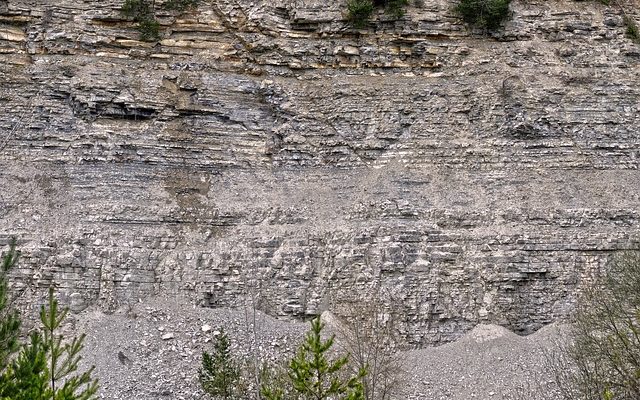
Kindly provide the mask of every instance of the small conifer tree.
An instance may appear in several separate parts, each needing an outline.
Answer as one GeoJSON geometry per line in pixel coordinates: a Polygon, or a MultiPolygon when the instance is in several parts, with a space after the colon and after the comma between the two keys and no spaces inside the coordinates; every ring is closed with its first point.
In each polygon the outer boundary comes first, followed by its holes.
{"type": "Polygon", "coordinates": [[[97,380],[91,380],[91,374],[94,368],[93,366],[81,374],[74,374],[77,370],[81,358],[80,353],[83,348],[85,334],[75,337],[69,342],[64,342],[63,336],[56,333],[69,312],[67,308],[60,310],[57,301],[54,296],[54,289],[50,286],[48,304],[41,308],[40,317],[43,327],[43,338],[44,348],[47,350],[50,388],[54,395],[53,399],[76,400],[86,400],[93,399],[98,387],[97,380]]]}
{"type": "Polygon", "coordinates": [[[8,365],[10,358],[18,349],[18,336],[21,323],[17,310],[11,306],[11,301],[9,293],[7,273],[16,265],[19,255],[15,248],[15,239],[11,239],[9,251],[3,256],[0,274],[0,372],[4,371],[8,365]]]}
{"type": "Polygon", "coordinates": [[[69,341],[57,333],[67,314],[68,309],[60,310],[51,287],[49,293],[48,304],[41,307],[40,318],[43,326],[41,332],[33,332],[30,337],[30,342],[22,347],[19,355],[6,369],[0,379],[0,399],[23,400],[94,400],[98,387],[97,381],[91,378],[93,367],[81,374],[76,374],[81,357],[80,353],[83,347],[84,334],[69,341]]]}
{"type": "MultiPolygon", "coordinates": [[[[327,354],[333,345],[334,337],[323,340],[321,334],[324,326],[319,317],[313,320],[311,324],[311,330],[306,336],[296,355],[289,363],[289,379],[297,399],[324,400],[334,399],[347,400],[365,400],[362,379],[367,373],[362,368],[357,375],[344,379],[341,371],[348,361],[348,356],[341,357],[336,360],[330,360],[327,354]]],[[[277,390],[263,387],[262,395],[269,400],[284,400],[284,390],[277,390]]]]}
{"type": "Polygon", "coordinates": [[[32,333],[28,343],[19,346],[18,339],[21,322],[17,311],[11,304],[7,279],[7,272],[16,265],[19,255],[15,248],[15,240],[11,240],[9,251],[3,257],[0,272],[0,400],[93,400],[98,389],[97,381],[90,378],[93,367],[79,375],[75,374],[81,359],[80,353],[83,347],[84,334],[67,342],[62,335],[56,334],[67,313],[67,309],[60,310],[51,287],[49,293],[48,304],[41,308],[40,318],[43,325],[42,332],[37,331],[32,333]]]}
{"type": "Polygon", "coordinates": [[[228,337],[222,329],[215,339],[213,351],[211,354],[205,351],[203,352],[202,361],[202,366],[199,371],[199,379],[202,387],[205,392],[214,398],[218,398],[227,400],[232,399],[241,398],[242,391],[239,383],[241,375],[240,370],[232,356],[230,348],[230,342],[228,337]]]}
{"type": "Polygon", "coordinates": [[[23,400],[38,400],[53,399],[53,393],[49,387],[49,375],[47,367],[47,354],[46,347],[39,333],[35,332],[30,336],[30,342],[22,348],[19,355],[6,370],[0,379],[0,399],[23,400]]]}

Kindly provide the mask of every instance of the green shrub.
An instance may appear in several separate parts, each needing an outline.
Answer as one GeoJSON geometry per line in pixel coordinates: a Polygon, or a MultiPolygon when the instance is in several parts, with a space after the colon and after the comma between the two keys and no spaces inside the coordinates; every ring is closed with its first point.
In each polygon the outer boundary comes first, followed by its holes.
{"type": "Polygon", "coordinates": [[[147,0],[126,0],[121,9],[121,11],[124,15],[132,19],[137,23],[136,28],[140,33],[140,39],[144,41],[155,41],[160,39],[160,34],[159,30],[160,26],[154,15],[155,11],[152,4],[147,0]]]}
{"type": "Polygon", "coordinates": [[[470,24],[490,30],[494,30],[499,27],[504,19],[508,16],[510,0],[461,0],[459,4],[455,7],[455,11],[462,16],[463,20],[470,24]]]}
{"type": "MultiPolygon", "coordinates": [[[[160,39],[160,25],[155,16],[155,2],[150,2],[150,0],[126,0],[121,8],[121,12],[127,17],[132,19],[136,24],[136,28],[140,33],[140,39],[144,41],[156,41],[160,39]]],[[[164,8],[171,10],[184,11],[189,8],[197,7],[201,0],[170,0],[164,3],[164,8]]]]}
{"type": "Polygon", "coordinates": [[[354,28],[362,28],[366,27],[370,18],[375,8],[384,6],[386,14],[395,19],[401,19],[405,14],[405,7],[409,4],[409,0],[347,0],[347,19],[354,28]]]}
{"type": "Polygon", "coordinates": [[[347,18],[350,22],[355,28],[364,28],[367,24],[374,10],[374,6],[372,0],[347,0],[347,12],[348,10],[347,18]]]}
{"type": "Polygon", "coordinates": [[[146,0],[125,0],[125,1],[120,11],[126,16],[133,19],[134,21],[138,22],[145,19],[153,18],[154,13],[151,4],[146,0]]]}
{"type": "Polygon", "coordinates": [[[183,11],[189,8],[192,8],[197,7],[200,2],[200,0],[169,0],[169,1],[165,3],[165,7],[170,10],[174,10],[183,11]]]}
{"type": "Polygon", "coordinates": [[[148,19],[145,19],[138,22],[137,30],[140,32],[140,36],[141,40],[146,41],[156,41],[160,39],[160,34],[159,30],[160,26],[157,20],[152,18],[148,19]]]}
{"type": "Polygon", "coordinates": [[[403,17],[405,13],[405,7],[409,4],[409,0],[387,0],[385,6],[385,12],[392,17],[396,19],[399,19],[403,17]]]}
{"type": "Polygon", "coordinates": [[[640,30],[637,25],[633,19],[625,15],[623,19],[623,21],[626,27],[626,35],[636,43],[640,43],[640,30]]]}
{"type": "Polygon", "coordinates": [[[16,265],[19,255],[15,248],[15,240],[11,240],[9,251],[3,257],[0,272],[0,368],[0,372],[4,371],[11,357],[18,349],[18,338],[21,321],[17,311],[11,304],[12,303],[9,291],[7,273],[16,265]]]}

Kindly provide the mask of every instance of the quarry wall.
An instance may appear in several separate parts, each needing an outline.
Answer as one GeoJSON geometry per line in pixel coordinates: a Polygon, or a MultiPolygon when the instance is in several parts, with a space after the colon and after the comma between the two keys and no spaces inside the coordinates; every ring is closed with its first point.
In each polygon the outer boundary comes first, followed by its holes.
{"type": "MultiPolygon", "coordinates": [[[[640,46],[626,37],[622,9],[593,2],[557,1],[514,1],[504,28],[492,34],[468,27],[452,11],[452,2],[441,0],[408,5],[406,16],[397,20],[377,11],[367,29],[355,29],[346,24],[344,4],[307,0],[209,0],[183,13],[159,11],[161,41],[141,42],[132,21],[121,15],[121,0],[3,1],[0,5],[0,243],[15,235],[24,257],[13,281],[35,300],[54,282],[65,302],[78,312],[90,305],[109,311],[152,295],[185,295],[204,307],[240,306],[249,298],[259,309],[280,317],[303,318],[350,304],[358,306],[380,298],[399,335],[410,345],[437,344],[455,339],[479,323],[497,323],[524,335],[570,313],[577,291],[602,269],[611,253],[640,245],[640,46]]],[[[624,3],[627,16],[639,22],[638,1],[624,3]]]]}

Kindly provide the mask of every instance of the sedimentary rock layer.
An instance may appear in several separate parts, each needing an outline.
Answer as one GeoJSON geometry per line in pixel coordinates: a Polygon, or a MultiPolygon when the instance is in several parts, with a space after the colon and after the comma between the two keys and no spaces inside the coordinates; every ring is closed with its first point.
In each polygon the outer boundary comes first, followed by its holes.
{"type": "Polygon", "coordinates": [[[235,306],[252,297],[259,308],[275,316],[302,318],[349,304],[360,306],[378,297],[405,343],[420,345],[453,340],[479,323],[496,323],[525,334],[569,313],[578,289],[599,272],[612,252],[638,247],[640,222],[640,47],[625,36],[623,13],[638,22],[637,1],[617,7],[587,2],[515,1],[504,29],[492,34],[468,28],[453,12],[449,0],[410,5],[401,21],[377,12],[368,28],[355,30],[345,22],[345,4],[311,1],[203,1],[197,9],[181,13],[158,10],[162,39],[157,42],[141,42],[133,22],[120,14],[121,1],[63,0],[56,2],[9,0],[0,5],[0,226],[3,240],[16,235],[24,256],[13,280],[36,299],[52,281],[76,312],[93,303],[108,311],[152,294],[183,293],[204,306],[235,306]]]}

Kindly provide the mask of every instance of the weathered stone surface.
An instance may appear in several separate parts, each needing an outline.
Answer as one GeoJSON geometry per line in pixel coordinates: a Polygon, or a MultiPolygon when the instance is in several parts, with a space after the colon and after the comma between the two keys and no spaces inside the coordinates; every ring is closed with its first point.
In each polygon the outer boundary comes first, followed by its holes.
{"type": "Polygon", "coordinates": [[[602,267],[611,251],[638,247],[640,222],[640,75],[638,47],[625,37],[620,10],[586,2],[515,1],[506,29],[489,37],[467,29],[451,11],[451,2],[442,0],[411,8],[401,22],[378,14],[369,28],[357,31],[345,25],[342,4],[312,1],[204,2],[197,10],[182,15],[159,13],[163,38],[159,43],[139,42],[137,30],[119,14],[120,1],[64,0],[57,2],[10,0],[0,6],[0,225],[3,238],[18,236],[24,257],[14,280],[38,296],[54,281],[69,304],[80,299],[109,310],[152,294],[182,292],[203,306],[232,306],[245,296],[257,295],[260,308],[276,316],[303,317],[376,295],[384,297],[399,332],[408,343],[418,345],[452,340],[479,323],[495,323],[526,334],[568,313],[577,289],[602,267]]]}

